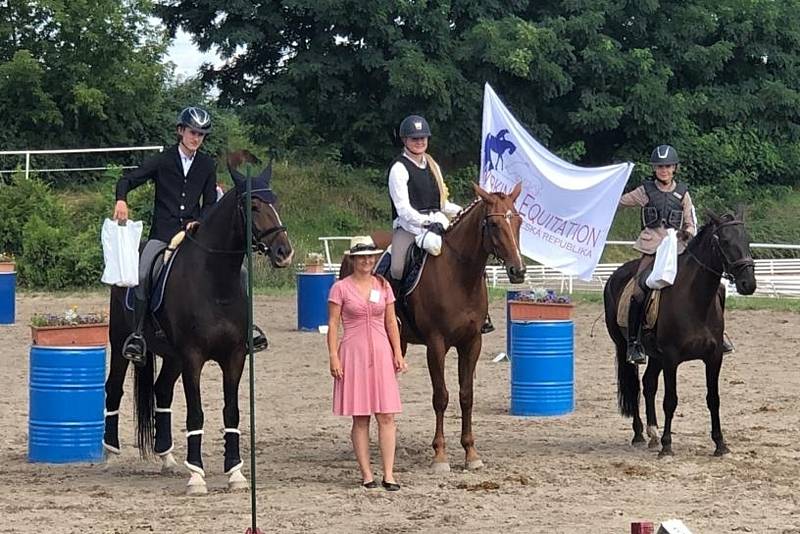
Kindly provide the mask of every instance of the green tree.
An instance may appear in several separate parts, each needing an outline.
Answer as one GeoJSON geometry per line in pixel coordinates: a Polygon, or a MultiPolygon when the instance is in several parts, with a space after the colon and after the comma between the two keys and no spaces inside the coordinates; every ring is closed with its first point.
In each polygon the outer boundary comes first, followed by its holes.
{"type": "Polygon", "coordinates": [[[393,130],[404,114],[423,112],[434,128],[434,150],[452,164],[474,162],[478,151],[483,83],[489,81],[524,125],[552,149],[587,165],[630,159],[644,162],[654,145],[667,142],[677,145],[685,161],[683,177],[697,184],[734,183],[737,190],[759,184],[797,184],[799,118],[800,0],[640,0],[629,2],[614,0],[433,0],[421,1],[371,0],[229,2],[223,8],[196,0],[157,1],[157,10],[172,32],[180,25],[192,32],[202,48],[217,47],[230,61],[220,69],[206,68],[203,79],[220,87],[222,104],[239,106],[260,142],[285,148],[308,147],[340,155],[345,162],[384,164],[390,153],[393,130]]]}

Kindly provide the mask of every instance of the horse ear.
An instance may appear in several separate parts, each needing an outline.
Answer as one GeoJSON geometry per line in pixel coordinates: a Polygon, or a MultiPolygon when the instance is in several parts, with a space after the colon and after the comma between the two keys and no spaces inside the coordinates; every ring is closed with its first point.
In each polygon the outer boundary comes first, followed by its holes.
{"type": "Polygon", "coordinates": [[[707,207],[704,211],[706,217],[718,225],[722,222],[722,220],[714,211],[707,207]]]}
{"type": "Polygon", "coordinates": [[[477,184],[473,182],[473,188],[477,196],[484,200],[485,201],[490,201],[491,197],[490,193],[487,192],[483,189],[477,184]]]}
{"type": "Polygon", "coordinates": [[[511,197],[512,202],[516,202],[516,201],[519,196],[521,192],[522,187],[522,183],[518,182],[513,189],[510,194],[510,199],[511,197]]]}
{"type": "Polygon", "coordinates": [[[228,167],[229,172],[236,188],[240,190],[246,186],[246,180],[244,176],[229,164],[228,167]]]}
{"type": "Polygon", "coordinates": [[[272,177],[273,158],[271,158],[266,168],[260,173],[259,178],[265,181],[268,186],[270,185],[272,177]]]}

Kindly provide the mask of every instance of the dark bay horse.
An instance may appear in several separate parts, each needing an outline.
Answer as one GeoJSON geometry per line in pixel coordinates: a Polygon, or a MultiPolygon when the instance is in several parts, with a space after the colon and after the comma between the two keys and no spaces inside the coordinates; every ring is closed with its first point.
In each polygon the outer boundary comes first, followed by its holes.
{"type": "MultiPolygon", "coordinates": [[[[238,388],[246,357],[248,340],[247,300],[240,273],[247,245],[267,255],[273,267],[286,267],[291,264],[293,252],[288,236],[275,207],[276,199],[271,189],[271,167],[252,180],[252,243],[246,243],[245,211],[246,207],[246,182],[243,176],[231,168],[235,186],[219,200],[193,234],[178,248],[166,286],[163,304],[154,316],[164,335],[157,335],[151,319],[144,329],[148,350],[145,366],[135,368],[135,399],[138,441],[141,455],[153,451],[162,459],[162,470],[173,471],[178,467],[172,454],[171,407],[175,382],[181,375],[186,400],[187,456],[185,464],[191,473],[187,494],[206,494],[201,448],[204,420],[201,399],[200,378],[203,365],[210,360],[216,361],[222,370],[224,399],[224,471],[229,477],[229,489],[248,488],[247,479],[240,473],[238,388]],[[155,354],[162,356],[163,364],[154,385],[155,354]]],[[[104,442],[107,452],[119,453],[118,423],[120,402],[129,361],[122,356],[123,342],[132,330],[132,320],[124,307],[125,289],[116,287],[111,290],[110,321],[111,367],[106,383],[106,422],[104,442]]]]}
{"type": "MultiPolygon", "coordinates": [[[[474,373],[482,345],[481,328],[488,309],[488,297],[484,273],[489,256],[493,255],[503,262],[512,283],[523,283],[525,274],[525,267],[519,248],[519,235],[521,219],[513,203],[522,191],[519,183],[510,194],[489,193],[474,185],[478,197],[457,216],[444,234],[441,256],[429,257],[417,287],[406,300],[408,317],[401,306],[398,310],[402,323],[401,336],[403,353],[409,343],[425,345],[427,349],[427,364],[433,388],[433,406],[436,416],[436,428],[432,445],[434,452],[432,467],[434,471],[450,471],[444,437],[444,415],[450,397],[445,382],[445,355],[451,347],[456,347],[458,354],[459,397],[462,417],[461,443],[465,450],[465,465],[467,469],[477,469],[483,466],[475,447],[472,428],[473,386],[474,373]]],[[[353,271],[343,262],[342,277],[353,271]]]]}
{"type": "MultiPolygon", "coordinates": [[[[644,332],[643,343],[649,359],[642,381],[645,401],[648,434],[651,448],[659,446],[655,402],[659,374],[663,369],[665,391],[663,405],[665,420],[659,456],[672,455],[671,425],[677,402],[677,367],[681,362],[698,359],[705,363],[707,404],[711,417],[711,436],[716,446],[714,456],[720,456],[729,452],[723,437],[719,415],[719,377],[723,358],[722,345],[724,326],[724,300],[718,297],[721,277],[735,280],[738,294],[749,295],[755,291],[754,263],[751,256],[748,238],[740,210],[736,216],[728,215],[721,217],[709,212],[710,220],[689,243],[686,251],[679,256],[677,276],[673,286],[662,289],[656,329],[644,332]]],[[[604,290],[605,317],[608,331],[616,346],[619,409],[623,416],[633,417],[634,445],[644,443],[643,428],[639,413],[639,379],[637,366],[626,363],[626,340],[617,322],[617,309],[620,296],[627,282],[636,272],[639,260],[633,260],[620,267],[609,279],[604,290]]]]}

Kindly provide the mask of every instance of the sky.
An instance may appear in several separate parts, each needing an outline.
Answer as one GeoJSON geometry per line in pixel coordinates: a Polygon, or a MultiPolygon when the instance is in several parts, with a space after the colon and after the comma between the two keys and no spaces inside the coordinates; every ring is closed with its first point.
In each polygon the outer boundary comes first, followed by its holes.
{"type": "Polygon", "coordinates": [[[172,62],[176,65],[176,75],[183,77],[190,77],[196,75],[201,64],[205,62],[210,62],[214,64],[220,64],[221,60],[217,55],[211,52],[201,53],[192,42],[190,35],[179,28],[175,38],[169,48],[165,59],[172,62]]]}

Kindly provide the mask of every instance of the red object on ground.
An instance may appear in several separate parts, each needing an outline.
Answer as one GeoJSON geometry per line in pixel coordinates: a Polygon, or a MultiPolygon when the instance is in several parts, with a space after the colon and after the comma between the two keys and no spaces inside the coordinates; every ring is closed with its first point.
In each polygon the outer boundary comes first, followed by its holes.
{"type": "Polygon", "coordinates": [[[246,531],[246,533],[244,534],[263,534],[263,533],[260,528],[256,527],[256,529],[254,532],[250,526],[246,531]]]}
{"type": "Polygon", "coordinates": [[[654,524],[651,522],[635,522],[631,524],[631,534],[653,534],[654,530],[654,524]]]}

